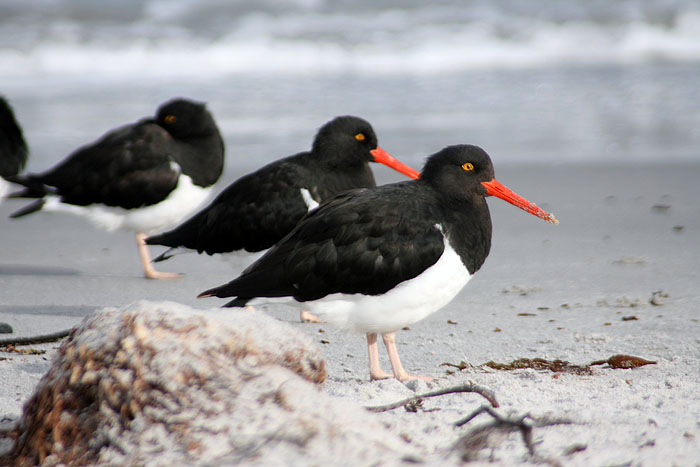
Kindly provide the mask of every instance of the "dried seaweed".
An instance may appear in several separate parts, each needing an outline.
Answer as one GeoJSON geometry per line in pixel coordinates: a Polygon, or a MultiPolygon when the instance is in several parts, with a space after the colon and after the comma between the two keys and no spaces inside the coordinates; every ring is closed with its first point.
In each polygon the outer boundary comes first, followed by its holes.
{"type": "Polygon", "coordinates": [[[45,354],[47,350],[33,349],[22,349],[18,348],[13,345],[0,346],[0,351],[5,352],[10,352],[28,355],[38,355],[45,354]]]}
{"type": "MultiPolygon", "coordinates": [[[[608,364],[611,369],[629,369],[651,364],[655,364],[658,362],[648,360],[638,357],[628,355],[616,354],[605,360],[597,360],[587,365],[575,365],[563,360],[548,360],[541,358],[522,358],[514,360],[509,363],[500,363],[493,361],[489,361],[480,366],[496,370],[509,371],[524,369],[531,369],[558,373],[581,375],[592,375],[593,371],[592,366],[608,364]]],[[[467,362],[462,361],[457,364],[449,363],[442,363],[441,366],[451,367],[461,371],[471,367],[467,362]]],[[[448,374],[454,374],[453,370],[447,370],[448,374]]]]}
{"type": "Polygon", "coordinates": [[[447,362],[440,364],[440,366],[446,366],[456,368],[459,370],[463,370],[468,368],[472,366],[468,362],[464,361],[461,361],[457,364],[455,364],[447,362]]]}
{"type": "Polygon", "coordinates": [[[570,364],[569,362],[560,360],[554,360],[552,361],[540,358],[522,358],[513,361],[507,364],[499,363],[492,361],[486,362],[483,366],[498,370],[504,370],[508,371],[522,369],[548,370],[557,373],[566,373],[582,375],[589,375],[593,373],[589,366],[582,366],[570,364]]]}
{"type": "Polygon", "coordinates": [[[614,369],[629,369],[651,364],[655,364],[658,362],[643,359],[643,358],[627,355],[617,354],[606,360],[598,360],[591,363],[590,366],[607,364],[614,369]]]}

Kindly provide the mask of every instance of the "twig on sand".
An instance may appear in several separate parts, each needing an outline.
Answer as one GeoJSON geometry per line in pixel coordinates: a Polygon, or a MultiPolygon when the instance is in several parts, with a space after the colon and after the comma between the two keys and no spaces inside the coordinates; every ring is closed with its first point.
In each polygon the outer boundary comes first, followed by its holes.
{"type": "Polygon", "coordinates": [[[0,347],[12,345],[28,345],[53,342],[57,341],[68,336],[71,331],[72,330],[68,329],[48,334],[35,336],[21,337],[15,337],[0,339],[0,347]]]}
{"type": "Polygon", "coordinates": [[[494,394],[490,389],[470,383],[466,384],[440,389],[420,394],[389,404],[377,406],[372,406],[364,407],[368,410],[375,413],[387,411],[406,405],[412,402],[426,398],[439,396],[449,394],[469,392],[478,394],[485,398],[490,403],[492,407],[499,407],[494,394]]]}
{"type": "Polygon", "coordinates": [[[466,417],[455,422],[455,426],[459,427],[464,425],[483,413],[489,414],[494,420],[489,424],[474,429],[469,433],[460,439],[459,444],[464,448],[465,452],[463,455],[467,455],[467,449],[478,447],[484,444],[486,439],[490,433],[501,431],[512,431],[519,430],[526,448],[531,456],[536,456],[535,447],[532,438],[532,430],[536,427],[542,427],[565,424],[572,424],[572,420],[553,418],[534,418],[529,413],[511,418],[506,417],[500,414],[491,407],[487,405],[483,405],[466,417]]]}

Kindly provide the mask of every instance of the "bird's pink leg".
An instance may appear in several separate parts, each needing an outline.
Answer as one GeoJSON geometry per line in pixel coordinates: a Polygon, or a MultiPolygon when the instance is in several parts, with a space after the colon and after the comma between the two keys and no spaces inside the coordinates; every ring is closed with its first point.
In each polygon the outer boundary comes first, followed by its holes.
{"type": "Polygon", "coordinates": [[[149,279],[171,279],[180,278],[181,274],[174,273],[160,272],[155,269],[151,261],[148,246],[145,242],[147,236],[143,233],[139,232],[135,234],[140,258],[145,277],[149,279]]]}
{"type": "Polygon", "coordinates": [[[300,313],[300,321],[303,323],[322,323],[322,321],[316,316],[307,311],[303,310],[300,313]]]}
{"type": "Polygon", "coordinates": [[[377,333],[366,333],[368,347],[370,370],[370,380],[388,379],[394,375],[384,372],[380,367],[378,350],[377,339],[377,333]]]}
{"type": "Polygon", "coordinates": [[[383,341],[387,351],[392,367],[394,377],[400,381],[404,381],[410,379],[419,379],[427,381],[431,381],[433,378],[421,376],[409,376],[402,366],[395,344],[395,333],[393,332],[382,334],[383,341]]]}

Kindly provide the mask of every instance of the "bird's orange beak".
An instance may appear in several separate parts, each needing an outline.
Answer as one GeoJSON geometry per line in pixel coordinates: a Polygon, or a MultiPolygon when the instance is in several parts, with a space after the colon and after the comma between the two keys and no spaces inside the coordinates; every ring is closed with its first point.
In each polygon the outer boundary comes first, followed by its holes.
{"type": "Polygon", "coordinates": [[[416,179],[420,177],[420,172],[404,164],[396,159],[378,146],[376,149],[370,150],[370,154],[374,157],[374,162],[381,163],[411,178],[416,179]]]}
{"type": "Polygon", "coordinates": [[[490,182],[480,182],[486,189],[488,195],[492,195],[504,200],[525,211],[553,224],[559,224],[559,222],[554,215],[545,211],[533,203],[523,198],[493,178],[490,182]]]}

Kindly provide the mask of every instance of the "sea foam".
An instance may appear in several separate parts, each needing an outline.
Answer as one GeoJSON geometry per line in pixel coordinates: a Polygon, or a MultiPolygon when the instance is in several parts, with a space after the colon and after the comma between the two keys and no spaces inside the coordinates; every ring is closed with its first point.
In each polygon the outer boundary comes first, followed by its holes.
{"type": "Polygon", "coordinates": [[[695,2],[677,1],[672,6],[657,0],[638,8],[595,2],[580,5],[572,1],[553,2],[548,8],[522,6],[507,8],[501,3],[476,2],[467,9],[458,2],[398,9],[383,0],[353,9],[319,1],[292,1],[279,3],[241,2],[227,6],[213,0],[195,3],[183,0],[168,2],[152,0],[142,5],[109,1],[108,19],[94,9],[78,9],[70,0],[59,0],[38,11],[18,3],[12,8],[0,7],[0,60],[3,73],[10,78],[43,74],[126,76],[222,76],[241,73],[270,73],[309,74],[351,72],[365,74],[420,74],[468,70],[555,66],[566,64],[624,64],[654,61],[700,61],[700,7],[695,2]]]}

